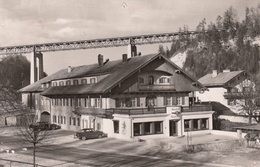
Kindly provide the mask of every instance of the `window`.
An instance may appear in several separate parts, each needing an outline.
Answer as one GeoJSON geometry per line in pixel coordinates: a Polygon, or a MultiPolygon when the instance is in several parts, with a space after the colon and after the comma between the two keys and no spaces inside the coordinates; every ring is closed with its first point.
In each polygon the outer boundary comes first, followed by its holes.
{"type": "Polygon", "coordinates": [[[66,124],[66,117],[64,115],[63,120],[64,124],[66,124]]]}
{"type": "Polygon", "coordinates": [[[96,83],[96,79],[95,78],[91,78],[90,81],[91,84],[96,83]]]}
{"type": "Polygon", "coordinates": [[[150,122],[145,122],[144,125],[144,133],[145,135],[150,134],[152,134],[152,123],[150,122]]]}
{"type": "Polygon", "coordinates": [[[72,120],[74,127],[76,124],[76,118],[73,117],[72,120]]]}
{"type": "Polygon", "coordinates": [[[204,119],[194,119],[184,120],[184,130],[185,132],[190,131],[204,130],[209,129],[209,125],[208,120],[210,119],[206,118],[202,118],[204,119]]]}
{"type": "Polygon", "coordinates": [[[209,125],[208,122],[209,122],[208,118],[203,118],[205,119],[201,119],[201,128],[202,130],[207,129],[209,129],[209,125]]]}
{"type": "Polygon", "coordinates": [[[85,107],[90,107],[91,105],[90,106],[90,102],[89,98],[85,98],[85,107]]]}
{"type": "Polygon", "coordinates": [[[95,102],[94,107],[100,108],[101,107],[100,102],[100,98],[95,98],[94,100],[95,102]]]}
{"type": "Polygon", "coordinates": [[[60,116],[60,123],[63,124],[63,116],[60,116]]]}
{"type": "Polygon", "coordinates": [[[80,118],[77,118],[77,125],[80,126],[80,118]]]}
{"type": "Polygon", "coordinates": [[[114,129],[114,133],[118,133],[119,135],[119,121],[115,120],[113,122],[114,129]]]}
{"type": "Polygon", "coordinates": [[[72,103],[71,98],[68,98],[68,106],[72,106],[72,103]]]}
{"type": "Polygon", "coordinates": [[[67,80],[66,83],[66,85],[71,85],[71,81],[69,80],[67,80]]]}
{"type": "Polygon", "coordinates": [[[78,85],[78,80],[73,80],[73,85],[78,85]]]}
{"type": "Polygon", "coordinates": [[[136,107],[136,98],[131,98],[131,107],[136,107]]]}
{"type": "Polygon", "coordinates": [[[64,84],[63,80],[62,82],[61,80],[59,83],[59,86],[63,86],[64,84]]]}
{"type": "Polygon", "coordinates": [[[162,77],[159,79],[159,83],[167,83],[167,78],[166,77],[162,77]]]}
{"type": "Polygon", "coordinates": [[[184,120],[184,131],[186,132],[191,130],[191,120],[190,119],[188,120],[184,120]]]}
{"type": "Polygon", "coordinates": [[[131,107],[131,99],[129,98],[125,98],[125,101],[126,107],[131,107]]]}
{"type": "Polygon", "coordinates": [[[39,100],[35,99],[35,105],[38,105],[38,101],[39,100]]]}
{"type": "Polygon", "coordinates": [[[55,82],[54,81],[53,86],[57,86],[57,82],[55,82]]]}
{"type": "Polygon", "coordinates": [[[52,99],[52,105],[55,106],[55,99],[52,99]]]}
{"type": "Polygon", "coordinates": [[[164,97],[164,105],[167,106],[171,106],[172,104],[172,97],[164,97]]]}
{"type": "Polygon", "coordinates": [[[56,123],[57,122],[56,117],[56,115],[53,115],[53,122],[56,123]]]}
{"type": "Polygon", "coordinates": [[[199,119],[194,119],[192,120],[193,124],[193,130],[199,130],[199,125],[198,127],[199,123],[198,125],[199,121],[199,119]]]}
{"type": "Polygon", "coordinates": [[[77,101],[78,106],[81,107],[81,98],[78,98],[77,101]]]}
{"type": "Polygon", "coordinates": [[[181,97],[177,97],[176,101],[177,99],[177,105],[181,105],[182,104],[181,101],[181,97]]]}
{"type": "Polygon", "coordinates": [[[72,125],[72,118],[70,116],[69,122],[70,120],[69,124],[72,125]]]}
{"type": "Polygon", "coordinates": [[[82,79],[81,82],[81,84],[87,84],[87,80],[86,79],[82,79]]]}
{"type": "Polygon", "coordinates": [[[154,83],[154,76],[149,76],[148,79],[148,83],[149,85],[153,85],[154,83]]]}
{"type": "Polygon", "coordinates": [[[155,134],[162,134],[163,132],[163,122],[161,121],[159,122],[154,122],[155,134]]]}
{"type": "Polygon", "coordinates": [[[144,83],[144,78],[139,77],[138,79],[138,83],[144,83]]]}
{"type": "Polygon", "coordinates": [[[44,105],[44,99],[42,97],[41,101],[41,105],[44,105]]]}
{"type": "Polygon", "coordinates": [[[135,98],[137,99],[137,107],[140,107],[140,97],[135,98]]]}

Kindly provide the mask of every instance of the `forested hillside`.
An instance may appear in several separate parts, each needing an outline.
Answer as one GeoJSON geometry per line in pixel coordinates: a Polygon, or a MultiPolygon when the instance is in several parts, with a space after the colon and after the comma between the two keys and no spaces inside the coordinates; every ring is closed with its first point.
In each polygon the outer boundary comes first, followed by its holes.
{"type": "Polygon", "coordinates": [[[259,70],[260,30],[260,4],[254,8],[245,8],[245,18],[240,18],[240,22],[238,19],[236,10],[231,6],[222,16],[216,16],[216,21],[208,23],[203,19],[198,25],[196,31],[201,32],[192,38],[189,36],[185,36],[185,34],[188,30],[187,26],[180,28],[180,34],[182,34],[178,40],[173,41],[170,49],[164,49],[161,45],[159,48],[159,52],[161,52],[168,57],[173,57],[176,53],[186,51],[187,53],[187,57],[183,67],[184,69],[197,79],[210,72],[213,70],[221,71],[225,69],[236,70],[245,70],[251,74],[256,74],[259,70]]]}

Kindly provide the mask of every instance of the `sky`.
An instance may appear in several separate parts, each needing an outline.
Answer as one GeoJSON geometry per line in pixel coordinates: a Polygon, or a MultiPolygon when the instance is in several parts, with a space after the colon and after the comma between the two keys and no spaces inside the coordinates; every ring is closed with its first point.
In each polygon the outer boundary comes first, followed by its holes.
{"type": "MultiPolygon", "coordinates": [[[[201,20],[206,17],[206,23],[215,22],[218,15],[223,16],[224,12],[231,6],[236,10],[240,20],[244,19],[245,11],[245,7],[256,7],[260,0],[0,0],[0,47],[20,45],[82,40],[136,35],[160,33],[178,32],[179,28],[184,26],[188,26],[190,31],[194,31],[201,20]]],[[[104,55],[104,59],[108,59],[112,60],[121,59],[123,53],[127,53],[127,47],[114,47],[108,48],[52,52],[43,52],[44,71],[49,75],[61,69],[71,66],[76,66],[97,63],[97,55],[100,54],[104,55]]],[[[137,50],[143,54],[158,53],[158,44],[146,45],[137,46],[137,50]]],[[[29,60],[31,54],[24,54],[29,60]]],[[[165,46],[170,46],[170,44],[161,44],[165,46]]]]}

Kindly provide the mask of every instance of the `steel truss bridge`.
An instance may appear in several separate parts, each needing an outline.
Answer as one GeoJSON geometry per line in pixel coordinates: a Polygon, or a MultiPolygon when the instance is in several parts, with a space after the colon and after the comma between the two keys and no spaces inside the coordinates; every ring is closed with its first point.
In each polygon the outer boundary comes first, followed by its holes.
{"type": "Polygon", "coordinates": [[[65,42],[48,43],[40,44],[25,45],[15,46],[0,47],[0,55],[19,54],[25,53],[40,52],[44,52],[65,51],[70,50],[91,49],[100,48],[113,47],[126,46],[130,44],[133,45],[156,44],[154,43],[168,43],[172,42],[180,37],[181,35],[185,37],[191,37],[196,34],[203,33],[200,31],[185,31],[183,32],[168,33],[154,34],[146,35],[132,36],[124,37],[106,38],[100,39],[84,40],[65,42]]]}

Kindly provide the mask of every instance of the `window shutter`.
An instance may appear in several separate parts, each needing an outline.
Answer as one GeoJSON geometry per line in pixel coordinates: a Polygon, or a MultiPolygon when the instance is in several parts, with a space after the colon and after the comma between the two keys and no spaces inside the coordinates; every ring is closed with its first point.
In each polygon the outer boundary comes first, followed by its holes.
{"type": "Polygon", "coordinates": [[[176,97],[172,97],[172,105],[177,105],[177,98],[176,97]]]}
{"type": "Polygon", "coordinates": [[[140,107],[140,97],[135,98],[137,99],[137,107],[140,107]]]}
{"type": "Polygon", "coordinates": [[[185,105],[185,97],[182,97],[182,105],[185,105]]]}
{"type": "Polygon", "coordinates": [[[167,98],[165,97],[163,97],[164,106],[167,106],[167,98]]]}

